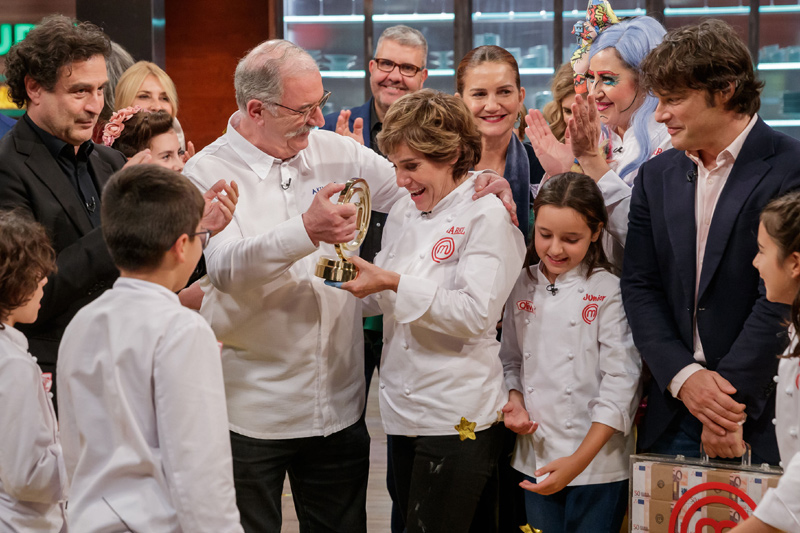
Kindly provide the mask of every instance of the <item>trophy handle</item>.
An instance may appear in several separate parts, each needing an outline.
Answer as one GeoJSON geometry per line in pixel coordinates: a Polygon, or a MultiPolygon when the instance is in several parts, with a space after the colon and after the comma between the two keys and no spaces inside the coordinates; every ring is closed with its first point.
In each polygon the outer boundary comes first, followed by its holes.
{"type": "Polygon", "coordinates": [[[359,178],[353,178],[348,180],[343,190],[340,194],[338,202],[340,205],[350,203],[356,206],[357,210],[356,221],[358,232],[353,240],[345,243],[335,244],[336,253],[342,260],[346,260],[345,252],[355,252],[362,244],[366,236],[371,216],[371,203],[370,190],[366,180],[359,178]]]}

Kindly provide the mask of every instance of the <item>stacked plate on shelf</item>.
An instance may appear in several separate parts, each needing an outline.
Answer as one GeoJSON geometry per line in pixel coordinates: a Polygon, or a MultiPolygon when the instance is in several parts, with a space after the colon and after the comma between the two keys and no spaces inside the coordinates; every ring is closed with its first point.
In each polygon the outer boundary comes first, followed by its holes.
{"type": "Polygon", "coordinates": [[[431,58],[427,66],[431,69],[445,69],[453,67],[454,59],[454,51],[450,50],[444,51],[430,51],[429,55],[431,58]]]}
{"type": "Polygon", "coordinates": [[[348,54],[323,54],[320,59],[315,58],[321,70],[339,71],[350,70],[357,64],[357,56],[348,54]]]}

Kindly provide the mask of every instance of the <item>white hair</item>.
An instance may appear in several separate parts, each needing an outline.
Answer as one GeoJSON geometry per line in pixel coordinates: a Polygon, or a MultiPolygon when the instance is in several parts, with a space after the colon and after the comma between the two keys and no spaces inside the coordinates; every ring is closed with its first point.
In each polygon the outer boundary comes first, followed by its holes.
{"type": "Polygon", "coordinates": [[[277,39],[263,42],[251,50],[239,62],[235,70],[234,81],[237,105],[242,112],[246,111],[247,103],[251,100],[257,100],[265,103],[274,115],[277,111],[275,106],[270,104],[278,103],[282,99],[283,93],[283,80],[286,76],[311,71],[318,71],[318,66],[312,57],[304,50],[295,44],[285,40],[277,39]]]}

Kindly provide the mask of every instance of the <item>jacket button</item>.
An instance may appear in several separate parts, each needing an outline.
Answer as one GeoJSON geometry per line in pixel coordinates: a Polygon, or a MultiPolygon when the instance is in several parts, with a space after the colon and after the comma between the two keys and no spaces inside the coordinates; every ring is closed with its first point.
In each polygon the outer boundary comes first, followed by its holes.
{"type": "Polygon", "coordinates": [[[534,392],[534,387],[527,387],[527,392],[531,393],[534,392]]]}
{"type": "Polygon", "coordinates": [[[571,387],[567,387],[565,390],[565,392],[567,395],[571,395],[572,394],[572,390],[571,387]]]}
{"type": "Polygon", "coordinates": [[[419,256],[420,259],[424,259],[425,255],[424,253],[420,253],[419,256]]]}
{"type": "Polygon", "coordinates": [[[379,294],[377,294],[376,297],[376,299],[380,300],[381,298],[382,300],[382,296],[379,294]]]}
{"type": "Polygon", "coordinates": [[[793,392],[792,387],[790,386],[786,388],[785,393],[790,396],[792,396],[793,392]]]}
{"type": "Polygon", "coordinates": [[[772,419],[772,424],[775,425],[777,425],[777,419],[775,418],[772,419]]]}
{"type": "Polygon", "coordinates": [[[571,352],[568,353],[568,358],[569,360],[573,360],[574,358],[574,354],[571,352]]]}
{"type": "Polygon", "coordinates": [[[583,287],[579,287],[578,290],[579,293],[583,293],[584,292],[584,288],[583,287]]]}
{"type": "Polygon", "coordinates": [[[404,350],[408,350],[409,348],[409,347],[408,343],[404,343],[402,346],[404,350]]]}
{"type": "Polygon", "coordinates": [[[779,377],[780,376],[776,375],[773,377],[773,381],[776,383],[780,382],[779,381],[779,377]]]}
{"type": "Polygon", "coordinates": [[[381,383],[380,386],[381,389],[385,389],[385,387],[386,387],[384,383],[381,383]]]}
{"type": "Polygon", "coordinates": [[[525,323],[526,325],[530,324],[530,319],[525,318],[527,319],[525,319],[525,323]]]}
{"type": "Polygon", "coordinates": [[[567,422],[566,420],[565,427],[567,429],[571,429],[573,428],[573,424],[569,419],[567,422]]]}
{"type": "Polygon", "coordinates": [[[571,326],[575,326],[577,322],[575,320],[571,320],[570,323],[571,326]]]}
{"type": "Polygon", "coordinates": [[[527,360],[528,359],[531,357],[531,353],[525,353],[524,356],[527,360]]]}
{"type": "Polygon", "coordinates": [[[791,437],[797,438],[798,434],[798,428],[796,427],[791,427],[788,432],[791,437]]]}
{"type": "Polygon", "coordinates": [[[404,391],[406,395],[410,395],[411,394],[411,390],[408,388],[406,388],[405,391],[404,391]]]}
{"type": "Polygon", "coordinates": [[[453,215],[449,215],[451,216],[448,216],[446,220],[449,222],[452,222],[454,218],[453,215]]]}
{"type": "Polygon", "coordinates": [[[390,253],[389,256],[389,258],[393,258],[395,257],[395,253],[390,253]]]}

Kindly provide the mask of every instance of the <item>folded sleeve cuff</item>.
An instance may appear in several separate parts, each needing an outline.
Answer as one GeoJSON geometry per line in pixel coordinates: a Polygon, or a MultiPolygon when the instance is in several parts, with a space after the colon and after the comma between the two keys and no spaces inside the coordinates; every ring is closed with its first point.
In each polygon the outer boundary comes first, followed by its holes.
{"type": "Polygon", "coordinates": [[[277,234],[278,238],[278,245],[282,255],[293,261],[298,260],[314,252],[317,248],[308,235],[301,216],[295,216],[280,224],[280,230],[277,234]]]}
{"type": "Polygon", "coordinates": [[[608,170],[597,183],[605,200],[606,205],[613,205],[627,197],[631,197],[631,187],[620,178],[613,170],[608,170]]]}
{"type": "Polygon", "coordinates": [[[395,317],[398,323],[403,324],[413,322],[422,316],[430,307],[435,296],[438,286],[434,281],[419,277],[407,275],[401,275],[398,286],[397,295],[395,306],[395,317]]]}
{"type": "Polygon", "coordinates": [[[631,421],[628,413],[618,407],[609,401],[600,398],[591,401],[589,406],[592,423],[597,422],[608,426],[627,435],[632,427],[631,421]]]}
{"type": "Polygon", "coordinates": [[[669,383],[668,388],[669,392],[677,399],[681,388],[688,378],[696,372],[704,369],[704,367],[696,362],[688,365],[678,372],[669,383]]]}

